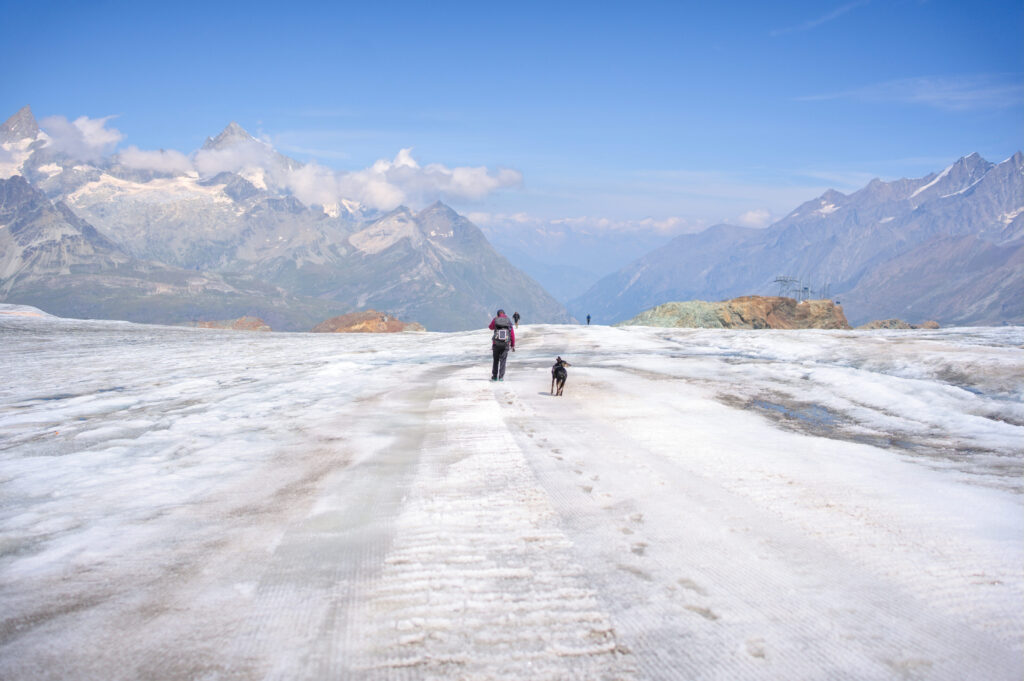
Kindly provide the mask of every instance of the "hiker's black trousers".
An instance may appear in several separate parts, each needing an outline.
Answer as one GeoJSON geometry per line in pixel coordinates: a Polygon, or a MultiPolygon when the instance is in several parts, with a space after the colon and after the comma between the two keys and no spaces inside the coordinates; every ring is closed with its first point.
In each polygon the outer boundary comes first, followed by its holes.
{"type": "Polygon", "coordinates": [[[493,360],[492,369],[492,379],[500,379],[504,376],[506,368],[506,362],[509,350],[508,344],[501,342],[492,342],[492,349],[493,360]]]}

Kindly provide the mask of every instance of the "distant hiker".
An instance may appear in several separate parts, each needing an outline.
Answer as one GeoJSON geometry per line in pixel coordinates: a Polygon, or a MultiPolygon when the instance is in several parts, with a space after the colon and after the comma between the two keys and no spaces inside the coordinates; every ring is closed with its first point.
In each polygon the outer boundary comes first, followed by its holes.
{"type": "Polygon", "coordinates": [[[506,316],[504,310],[499,309],[495,318],[491,321],[489,328],[493,331],[492,338],[492,353],[493,359],[491,381],[502,381],[505,373],[507,356],[510,348],[515,352],[515,337],[511,320],[506,316]]]}
{"type": "Polygon", "coordinates": [[[587,324],[589,327],[591,320],[591,316],[589,313],[586,317],[587,324]]]}
{"type": "Polygon", "coordinates": [[[515,328],[518,328],[518,324],[520,319],[520,315],[518,311],[514,312],[513,317],[515,328]]]}

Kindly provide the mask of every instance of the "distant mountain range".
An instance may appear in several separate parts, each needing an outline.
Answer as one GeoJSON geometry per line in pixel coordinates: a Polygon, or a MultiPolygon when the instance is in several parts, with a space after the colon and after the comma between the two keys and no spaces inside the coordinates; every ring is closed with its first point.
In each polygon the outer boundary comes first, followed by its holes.
{"type": "Polygon", "coordinates": [[[96,161],[60,153],[26,106],[0,126],[0,302],[30,304],[57,315],[177,323],[255,316],[282,330],[306,330],[328,318],[372,308],[435,331],[474,329],[487,323],[499,306],[520,313],[527,322],[563,323],[591,314],[596,323],[617,323],[665,302],[693,300],[719,301],[752,294],[829,297],[840,301],[851,324],[896,317],[915,323],[934,318],[943,324],[1024,323],[1024,162],[1021,152],[996,165],[973,153],[940,172],[916,180],[874,181],[850,196],[829,190],[763,231],[723,224],[667,241],[657,233],[608,234],[571,228],[490,232],[491,239],[518,267],[497,252],[482,230],[441,202],[417,212],[403,206],[384,214],[343,198],[319,205],[295,183],[313,171],[232,123],[188,158],[176,152],[123,152],[96,161]],[[598,281],[623,255],[639,259],[598,281]],[[524,269],[569,303],[567,309],[524,269]]]}
{"type": "Polygon", "coordinates": [[[581,318],[590,313],[599,324],[623,321],[664,302],[695,300],[718,301],[745,295],[787,293],[840,300],[852,325],[893,317],[915,322],[931,319],[954,325],[1024,323],[1024,156],[1020,152],[996,165],[975,154],[962,158],[944,170],[920,179],[885,182],[876,179],[850,196],[831,190],[800,207],[765,230],[721,224],[697,234],[682,235],[599,282],[569,304],[570,312],[581,318]]]}
{"type": "Polygon", "coordinates": [[[54,152],[27,106],[0,127],[0,240],[0,301],[30,304],[62,316],[114,318],[151,322],[182,322],[253,315],[267,320],[275,329],[306,330],[326,318],[373,307],[433,330],[463,330],[485,325],[499,306],[513,308],[534,322],[570,322],[565,307],[493,249],[477,227],[440,202],[418,213],[402,207],[384,215],[347,201],[331,205],[306,205],[289,190],[287,180],[302,164],[281,154],[233,122],[195,153],[189,166],[139,169],[120,156],[102,161],[85,161],[54,152]]]}
{"type": "Polygon", "coordinates": [[[560,301],[567,302],[580,296],[605,275],[667,243],[671,237],[658,231],[628,230],[588,228],[582,225],[554,224],[518,225],[515,228],[482,226],[482,230],[494,247],[517,266],[539,282],[560,301]]]}

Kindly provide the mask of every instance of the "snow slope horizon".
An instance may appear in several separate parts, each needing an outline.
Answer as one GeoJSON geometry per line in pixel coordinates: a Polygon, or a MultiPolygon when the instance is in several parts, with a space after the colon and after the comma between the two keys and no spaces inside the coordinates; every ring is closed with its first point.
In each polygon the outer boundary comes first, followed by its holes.
{"type": "Polygon", "coordinates": [[[6,370],[0,398],[0,676],[16,678],[392,678],[403,670],[408,678],[856,678],[1019,679],[1024,638],[1023,532],[1024,329],[996,328],[901,331],[739,331],[522,325],[506,383],[488,382],[488,331],[386,335],[259,334],[0,314],[0,354],[6,370]],[[549,367],[556,354],[573,362],[564,398],[549,398],[549,367]]]}

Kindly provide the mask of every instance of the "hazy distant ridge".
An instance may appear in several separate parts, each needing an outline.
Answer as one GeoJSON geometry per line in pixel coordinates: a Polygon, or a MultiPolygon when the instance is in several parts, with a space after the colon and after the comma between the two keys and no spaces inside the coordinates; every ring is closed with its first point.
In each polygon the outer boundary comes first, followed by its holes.
{"type": "Polygon", "coordinates": [[[602,280],[568,306],[577,316],[591,314],[602,322],[621,321],[665,301],[722,300],[747,294],[777,294],[776,276],[797,277],[819,291],[829,283],[831,296],[840,299],[850,321],[855,325],[878,318],[900,317],[914,322],[934,318],[945,324],[994,324],[1024,321],[1024,158],[1019,152],[1002,163],[992,164],[975,154],[962,158],[942,171],[920,179],[885,182],[876,179],[850,196],[832,190],[804,204],[764,231],[719,224],[699,234],[685,234],[602,280]]]}

